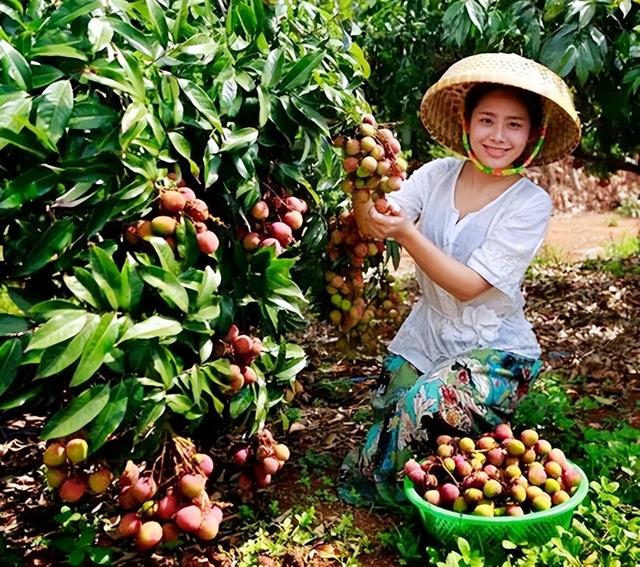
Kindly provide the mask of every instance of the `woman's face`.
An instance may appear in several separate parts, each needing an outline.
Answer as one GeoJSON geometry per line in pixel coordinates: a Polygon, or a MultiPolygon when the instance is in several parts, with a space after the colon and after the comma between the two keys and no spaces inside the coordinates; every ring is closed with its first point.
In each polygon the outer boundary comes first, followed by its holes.
{"type": "Polygon", "coordinates": [[[530,138],[531,128],[530,118],[526,107],[516,95],[508,91],[500,90],[495,90],[488,93],[479,100],[471,115],[469,127],[469,140],[472,151],[480,162],[489,167],[501,169],[511,166],[522,154],[530,138]]]}

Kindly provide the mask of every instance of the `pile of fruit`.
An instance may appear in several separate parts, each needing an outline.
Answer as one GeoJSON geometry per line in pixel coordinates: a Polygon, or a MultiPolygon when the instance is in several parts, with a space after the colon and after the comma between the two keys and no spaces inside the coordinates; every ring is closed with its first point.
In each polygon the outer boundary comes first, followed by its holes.
{"type": "Polygon", "coordinates": [[[494,431],[475,440],[468,437],[461,438],[442,435],[437,438],[436,454],[428,456],[420,461],[411,458],[404,466],[404,474],[411,479],[417,492],[429,503],[458,512],[490,517],[499,516],[521,516],[527,513],[547,510],[570,499],[582,480],[581,474],[567,459],[562,450],[552,447],[548,441],[540,438],[535,430],[528,428],[515,437],[509,425],[504,423],[497,426],[494,431]]]}
{"type": "Polygon", "coordinates": [[[307,202],[295,196],[284,194],[280,195],[274,191],[270,190],[258,201],[252,206],[249,212],[250,230],[243,229],[240,234],[244,250],[253,251],[260,247],[274,246],[276,255],[280,254],[294,242],[294,233],[300,230],[304,222],[304,215],[308,209],[307,202]]]}
{"type": "Polygon", "coordinates": [[[265,488],[272,482],[272,476],[282,468],[290,456],[289,448],[285,445],[276,441],[269,429],[263,429],[250,442],[237,444],[231,450],[233,462],[238,470],[237,477],[237,486],[241,496],[245,501],[251,498],[256,488],[265,488]]]}
{"type": "Polygon", "coordinates": [[[181,222],[189,222],[193,224],[195,230],[198,247],[201,253],[208,255],[213,253],[219,248],[219,240],[217,236],[209,227],[207,223],[213,221],[206,203],[197,197],[194,191],[185,185],[184,180],[176,178],[175,174],[170,174],[166,177],[158,180],[155,184],[158,195],[156,202],[156,209],[149,219],[141,219],[125,227],[125,237],[129,244],[138,245],[148,237],[153,236],[163,237],[173,249],[177,250],[176,235],[181,222]]]}
{"type": "Polygon", "coordinates": [[[201,540],[210,541],[217,535],[222,516],[222,509],[211,501],[206,490],[207,479],[212,474],[214,463],[210,456],[197,452],[191,440],[175,436],[164,448],[160,457],[149,470],[144,470],[129,460],[118,482],[118,502],[124,513],[118,525],[118,535],[122,538],[135,538],[136,547],[142,551],[153,549],[161,542],[171,542],[177,540],[181,533],[190,534],[201,540]]]}
{"type": "Polygon", "coordinates": [[[79,501],[88,491],[95,494],[105,493],[113,478],[113,474],[107,467],[95,465],[87,462],[89,448],[86,439],[79,437],[74,437],[69,439],[57,439],[48,443],[43,454],[43,462],[45,466],[45,474],[48,486],[52,489],[56,489],[62,501],[72,503],[79,501]]]}

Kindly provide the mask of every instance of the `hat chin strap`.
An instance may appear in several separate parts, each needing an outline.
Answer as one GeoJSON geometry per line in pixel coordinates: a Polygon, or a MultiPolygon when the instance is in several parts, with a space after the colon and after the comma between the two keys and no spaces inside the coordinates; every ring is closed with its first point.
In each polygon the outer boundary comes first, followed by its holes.
{"type": "Polygon", "coordinates": [[[481,171],[487,174],[498,176],[508,176],[523,173],[536,156],[538,155],[543,145],[546,133],[547,127],[548,116],[545,116],[541,129],[540,134],[528,158],[520,165],[507,168],[492,168],[480,162],[473,152],[470,145],[466,121],[463,120],[463,129],[462,140],[464,148],[470,161],[481,171]]]}

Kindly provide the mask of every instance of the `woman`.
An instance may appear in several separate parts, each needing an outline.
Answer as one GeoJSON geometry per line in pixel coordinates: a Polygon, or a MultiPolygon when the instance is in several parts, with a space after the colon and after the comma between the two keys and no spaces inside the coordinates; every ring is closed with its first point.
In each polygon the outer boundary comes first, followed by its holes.
{"type": "Polygon", "coordinates": [[[544,239],[552,208],[551,200],[544,190],[521,175],[527,166],[553,162],[569,154],[580,140],[580,124],[566,84],[546,67],[514,54],[495,53],[471,56],[456,63],[425,94],[421,107],[422,122],[437,141],[466,158],[449,157],[435,160],[418,169],[397,192],[389,195],[390,211],[382,215],[368,203],[357,205],[355,212],[360,230],[379,239],[394,238],[416,262],[421,296],[389,346],[389,352],[373,399],[374,423],[362,447],[347,455],[341,471],[339,491],[342,498],[352,503],[396,505],[405,501],[396,475],[411,456],[429,453],[438,434],[487,430],[507,419],[541,368],[540,348],[523,312],[522,277],[544,239]]]}

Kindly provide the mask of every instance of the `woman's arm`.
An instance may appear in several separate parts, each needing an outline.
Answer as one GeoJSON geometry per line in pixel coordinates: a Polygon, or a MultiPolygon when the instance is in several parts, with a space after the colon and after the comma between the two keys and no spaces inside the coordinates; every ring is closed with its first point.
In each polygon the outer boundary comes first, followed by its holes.
{"type": "Polygon", "coordinates": [[[368,233],[379,239],[392,238],[402,246],[426,275],[439,286],[461,301],[470,301],[493,286],[475,271],[464,264],[446,254],[419,231],[415,224],[411,222],[397,209],[393,209],[391,214],[385,215],[378,213],[373,207],[368,207],[368,219],[363,219],[363,223],[367,229],[368,233]]]}

